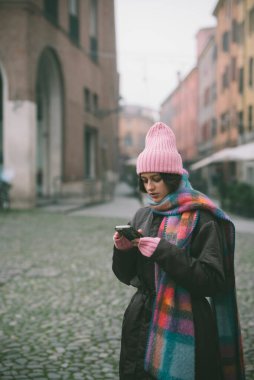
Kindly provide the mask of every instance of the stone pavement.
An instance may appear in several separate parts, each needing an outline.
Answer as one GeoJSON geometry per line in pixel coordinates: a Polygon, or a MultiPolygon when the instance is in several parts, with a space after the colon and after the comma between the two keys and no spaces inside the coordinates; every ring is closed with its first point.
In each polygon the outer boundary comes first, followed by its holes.
{"type": "MultiPolygon", "coordinates": [[[[142,205],[137,198],[128,198],[122,195],[118,195],[112,201],[105,204],[92,206],[79,209],[75,211],[70,211],[70,215],[83,216],[89,216],[108,217],[112,216],[125,218],[126,220],[130,220],[133,216],[135,212],[138,208],[143,206],[142,205]]],[[[249,233],[254,234],[254,219],[249,219],[230,214],[230,216],[235,225],[236,232],[249,233]]]]}
{"type": "Polygon", "coordinates": [[[36,210],[27,212],[11,212],[0,215],[0,380],[97,380],[118,379],[118,363],[120,343],[120,334],[122,317],[133,290],[117,281],[111,270],[112,254],[112,237],[114,225],[124,220],[113,218],[74,217],[63,214],[48,213],[36,210]]]}
{"type": "Polygon", "coordinates": [[[109,216],[129,219],[133,216],[135,212],[141,205],[140,201],[136,198],[132,196],[132,191],[128,185],[124,183],[120,183],[116,188],[114,196],[112,200],[104,203],[99,203],[91,205],[84,205],[83,199],[62,199],[56,203],[40,206],[40,209],[45,212],[60,213],[65,213],[71,215],[108,217],[109,216]]]}
{"type": "MultiPolygon", "coordinates": [[[[113,202],[74,211],[72,207],[57,211],[42,209],[24,212],[13,211],[0,215],[0,380],[117,380],[121,325],[124,311],[133,293],[133,289],[120,283],[114,276],[111,269],[112,245],[112,237],[114,224],[128,221],[140,205],[137,199],[131,198],[127,187],[121,184],[113,202]]],[[[251,221],[237,218],[236,258],[235,262],[238,302],[243,335],[247,380],[254,380],[254,322],[253,315],[254,301],[253,297],[254,287],[253,271],[254,267],[254,237],[251,221]]]]}
{"type": "MultiPolygon", "coordinates": [[[[120,183],[116,189],[115,195],[112,201],[101,204],[83,207],[82,203],[72,202],[68,203],[68,200],[62,204],[50,205],[42,208],[45,211],[69,213],[67,214],[78,216],[86,216],[109,217],[117,217],[129,220],[131,219],[138,208],[142,206],[141,202],[136,198],[132,197],[132,193],[129,187],[124,183],[120,183]]],[[[252,219],[240,217],[236,215],[230,214],[230,218],[231,217],[235,225],[237,232],[250,233],[254,233],[254,215],[252,219]]]]}
{"type": "Polygon", "coordinates": [[[86,216],[109,217],[117,217],[122,218],[127,220],[127,221],[131,219],[138,208],[142,207],[140,201],[132,196],[132,193],[128,186],[121,182],[116,189],[115,195],[112,201],[106,203],[78,209],[80,210],[70,211],[70,215],[81,216],[86,216]]]}

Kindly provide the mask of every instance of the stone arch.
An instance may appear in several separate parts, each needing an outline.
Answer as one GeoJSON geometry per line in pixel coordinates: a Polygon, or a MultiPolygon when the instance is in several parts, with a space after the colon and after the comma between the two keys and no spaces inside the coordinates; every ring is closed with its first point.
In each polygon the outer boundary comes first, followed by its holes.
{"type": "Polygon", "coordinates": [[[60,62],[55,51],[51,48],[46,47],[42,52],[39,58],[37,69],[36,84],[37,127],[36,140],[36,182],[37,196],[42,197],[54,197],[59,190],[59,186],[62,180],[63,166],[63,101],[64,95],[62,73],[60,62]]]}
{"type": "Polygon", "coordinates": [[[0,69],[0,170],[2,169],[3,165],[4,157],[3,140],[3,107],[4,109],[3,102],[3,81],[1,71],[0,69]]]}

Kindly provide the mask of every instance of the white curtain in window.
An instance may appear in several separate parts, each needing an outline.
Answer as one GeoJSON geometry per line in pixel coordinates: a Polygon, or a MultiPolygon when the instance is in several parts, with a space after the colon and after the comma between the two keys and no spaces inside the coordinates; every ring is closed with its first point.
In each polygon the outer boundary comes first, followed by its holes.
{"type": "Polygon", "coordinates": [[[90,0],[90,20],[89,31],[90,37],[97,37],[97,0],[90,0]]]}
{"type": "Polygon", "coordinates": [[[69,0],[69,13],[74,16],[78,16],[78,0],[69,0]]]}

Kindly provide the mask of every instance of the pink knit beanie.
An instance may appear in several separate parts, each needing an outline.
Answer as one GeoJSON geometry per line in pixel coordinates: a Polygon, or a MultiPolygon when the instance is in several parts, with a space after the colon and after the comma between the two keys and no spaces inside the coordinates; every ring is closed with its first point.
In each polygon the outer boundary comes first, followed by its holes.
{"type": "Polygon", "coordinates": [[[138,174],[148,172],[175,173],[179,175],[183,173],[182,159],[180,155],[177,150],[175,136],[172,130],[168,126],[161,122],[157,122],[150,128],[146,136],[145,148],[139,155],[137,159],[136,170],[138,174]]]}

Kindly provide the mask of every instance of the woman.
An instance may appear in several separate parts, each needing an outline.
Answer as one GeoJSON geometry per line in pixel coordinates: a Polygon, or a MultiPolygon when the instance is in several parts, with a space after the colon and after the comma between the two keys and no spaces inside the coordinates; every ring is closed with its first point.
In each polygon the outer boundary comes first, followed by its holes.
{"type": "Polygon", "coordinates": [[[147,133],[145,148],[137,158],[137,173],[139,177],[140,190],[148,194],[149,205],[138,210],[130,224],[145,236],[131,241],[116,232],[114,237],[113,271],[119,280],[126,284],[135,286],[137,290],[128,306],[123,319],[121,349],[119,372],[121,380],[171,379],[176,380],[243,380],[244,376],[240,331],[237,316],[237,308],[235,292],[233,256],[234,250],[234,226],[224,212],[216,207],[209,198],[192,188],[188,179],[188,173],[183,169],[181,157],[177,150],[174,134],[168,126],[160,122],[153,125],[147,133]]]}

